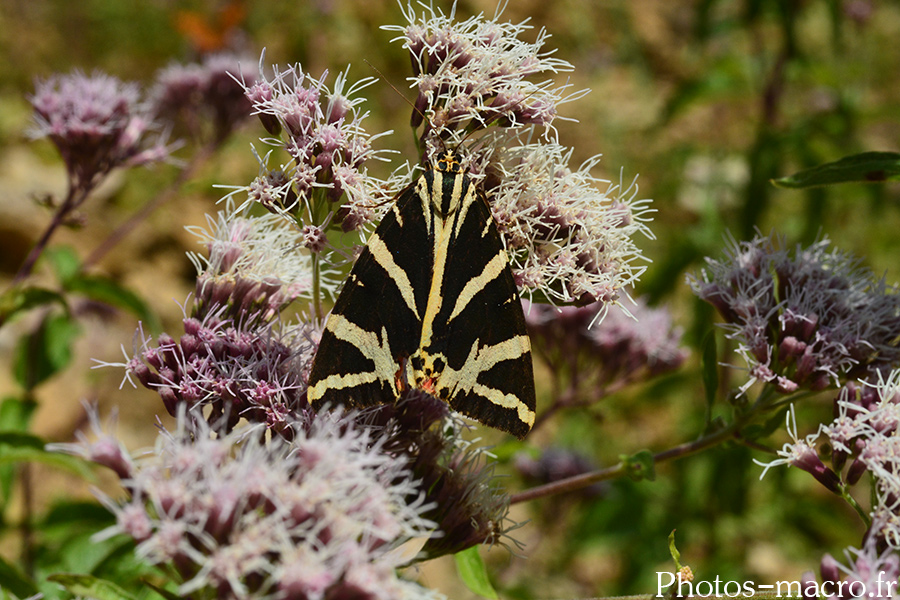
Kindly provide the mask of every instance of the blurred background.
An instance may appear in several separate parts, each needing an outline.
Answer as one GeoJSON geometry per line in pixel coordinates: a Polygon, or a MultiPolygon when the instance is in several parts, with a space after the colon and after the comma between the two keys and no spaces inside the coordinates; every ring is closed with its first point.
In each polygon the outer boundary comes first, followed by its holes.
{"type": "MultiPolygon", "coordinates": [[[[638,174],[639,196],[653,198],[655,240],[638,240],[651,263],[635,293],[670,308],[693,355],[678,372],[612,395],[589,412],[562,413],[523,448],[534,456],[550,446],[604,467],[642,449],[661,450],[699,435],[705,412],[697,349],[715,314],[692,296],[683,280],[709,256],[719,256],[727,233],[740,240],[777,230],[792,246],[825,235],[893,283],[899,276],[900,191],[891,185],[847,186],[800,191],[775,189],[769,180],[862,150],[900,150],[900,51],[900,3],[871,0],[651,0],[561,1],[511,0],[502,17],[551,32],[548,48],[576,67],[556,80],[593,93],[561,107],[559,142],[573,148],[572,167],[602,152],[595,175],[628,184],[638,174]]],[[[265,48],[265,64],[300,63],[313,78],[349,69],[350,81],[375,75],[364,57],[408,98],[409,56],[380,25],[404,23],[397,3],[349,0],[222,2],[213,1],[5,0],[0,6],[0,283],[5,289],[51,215],[36,199],[65,194],[65,170],[50,142],[28,139],[34,80],[59,72],[99,70],[149,87],[158,69],[223,50],[238,51],[254,67],[265,48]]],[[[513,518],[532,521],[512,534],[525,545],[512,556],[502,547],[484,553],[496,585],[510,598],[554,598],[655,592],[656,571],[672,569],[666,538],[674,528],[682,558],[701,580],[775,582],[817,567],[822,554],[858,544],[864,529],[850,509],[803,473],[776,468],[763,481],[747,447],[726,447],[659,467],[655,482],[614,481],[590,490],[514,506],[513,518]]],[[[178,324],[196,273],[183,252],[199,248],[183,227],[202,224],[226,192],[213,186],[246,186],[258,173],[249,145],[265,134],[258,121],[249,120],[181,186],[175,198],[160,207],[95,267],[142,297],[164,326],[178,324]]],[[[83,398],[120,411],[119,433],[135,449],[152,444],[162,406],[154,393],[120,386],[122,370],[93,368],[93,359],[116,362],[131,345],[135,317],[87,309],[67,367],[36,389],[35,433],[54,441],[66,441],[85,423],[83,398]]],[[[176,181],[178,165],[162,165],[115,174],[84,207],[82,225],[58,232],[53,244],[70,244],[84,257],[114,228],[176,181]]],[[[401,150],[400,160],[416,160],[407,104],[385,81],[367,88],[368,132],[395,131],[375,143],[401,150]]],[[[35,471],[35,511],[44,516],[63,497],[90,497],[86,485],[43,466],[35,471]]],[[[18,338],[32,325],[25,319],[0,330],[0,397],[18,393],[12,365],[18,338]]],[[[423,584],[465,599],[449,560],[427,565],[420,573],[423,584]]],[[[11,525],[23,517],[13,502],[0,532],[0,556],[18,562],[22,532],[11,525]]],[[[497,449],[513,492],[527,485],[511,466],[522,446],[503,443],[497,449]]],[[[830,415],[832,395],[803,405],[797,418],[814,424],[830,415]]],[[[464,0],[455,7],[459,17],[496,12],[493,1],[464,0]]],[[[48,537],[42,552],[85,541],[97,523],[87,520],[81,540],[48,537]]],[[[726,384],[741,385],[742,372],[725,370],[726,384]]],[[[549,391],[538,368],[539,406],[549,391]]]]}

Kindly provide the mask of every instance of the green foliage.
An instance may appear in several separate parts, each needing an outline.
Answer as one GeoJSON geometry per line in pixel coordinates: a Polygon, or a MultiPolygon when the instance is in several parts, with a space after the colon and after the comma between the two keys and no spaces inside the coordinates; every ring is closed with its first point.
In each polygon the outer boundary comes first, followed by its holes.
{"type": "Polygon", "coordinates": [[[491,584],[486,567],[480,555],[478,546],[473,546],[454,555],[457,571],[461,579],[472,592],[483,598],[493,600],[497,600],[499,597],[491,584]]]}
{"type": "Polygon", "coordinates": [[[115,307],[121,308],[129,312],[148,325],[151,330],[159,330],[159,323],[157,317],[142,298],[112,278],[83,273],[81,260],[70,247],[48,248],[45,258],[51,265],[64,291],[115,307]]]}
{"type": "Polygon", "coordinates": [[[21,599],[28,598],[38,593],[38,589],[32,580],[18,570],[15,566],[0,558],[0,590],[11,592],[21,599]]]}
{"type": "Polygon", "coordinates": [[[144,585],[145,585],[161,596],[165,600],[182,600],[182,596],[180,596],[148,581],[144,581],[144,585]]]}
{"type": "Polygon", "coordinates": [[[900,180],[900,153],[892,152],[866,152],[859,154],[847,156],[838,160],[800,171],[790,176],[774,179],[772,183],[779,187],[796,189],[800,189],[844,183],[873,183],[900,180]]]}
{"type": "MultiPolygon", "coordinates": [[[[9,397],[0,401],[0,431],[11,432],[27,432],[33,414],[37,406],[33,400],[28,400],[9,397]]],[[[10,498],[16,474],[16,468],[14,464],[8,464],[0,467],[0,515],[5,514],[6,505],[10,498]]]]}
{"type": "Polygon", "coordinates": [[[22,337],[19,341],[16,348],[13,367],[15,379],[23,389],[30,391],[68,366],[72,358],[72,346],[81,332],[80,324],[67,314],[49,314],[42,318],[36,331],[22,337]]]}
{"type": "Polygon", "coordinates": [[[153,312],[143,299],[117,282],[109,278],[97,276],[77,275],[65,281],[66,291],[82,295],[93,300],[124,309],[139,318],[151,331],[159,330],[160,326],[158,320],[153,312]]]}
{"type": "Polygon", "coordinates": [[[37,287],[25,286],[14,286],[0,295],[0,326],[19,314],[39,307],[56,303],[67,309],[67,303],[64,295],[54,291],[37,287]]]}
{"type": "Polygon", "coordinates": [[[624,455],[620,457],[625,466],[627,476],[634,481],[653,481],[656,476],[654,455],[647,450],[643,450],[631,456],[624,455]]]}
{"type": "Polygon", "coordinates": [[[46,252],[44,258],[51,266],[62,287],[63,292],[55,292],[39,288],[14,286],[0,298],[0,324],[17,314],[54,304],[60,304],[66,310],[62,313],[51,310],[45,311],[36,329],[20,338],[14,355],[13,370],[15,378],[22,388],[29,392],[67,367],[72,359],[72,346],[82,332],[79,322],[69,309],[69,298],[76,294],[110,306],[122,308],[134,314],[151,329],[159,329],[159,323],[153,312],[143,299],[111,278],[85,274],[78,256],[70,248],[52,248],[46,252]]]}
{"type": "Polygon", "coordinates": [[[673,561],[675,565],[675,570],[679,570],[683,567],[680,562],[680,554],[675,543],[675,529],[670,534],[668,539],[669,551],[673,561]]]}
{"type": "Polygon", "coordinates": [[[741,435],[744,439],[751,440],[755,440],[767,437],[785,425],[785,418],[788,408],[786,407],[773,413],[762,423],[754,423],[741,430],[741,435]]]}
{"type": "Polygon", "coordinates": [[[53,574],[47,580],[57,583],[74,595],[99,600],[136,600],[136,597],[128,593],[113,582],[100,579],[89,575],[79,574],[53,574]]]}
{"type": "MultiPolygon", "coordinates": [[[[36,529],[42,532],[41,543],[36,549],[43,581],[55,581],[72,591],[71,585],[89,585],[98,580],[98,594],[104,590],[102,580],[113,582],[130,595],[145,597],[145,578],[158,578],[158,572],[141,561],[134,554],[135,541],[122,535],[102,540],[95,539],[96,533],[114,525],[115,518],[103,507],[94,502],[62,500],[53,504],[45,517],[36,523],[36,529]],[[88,579],[77,579],[83,575],[88,579]]],[[[59,595],[59,587],[52,583],[46,583],[41,586],[44,593],[59,595]]]]}
{"type": "Polygon", "coordinates": [[[49,452],[44,449],[42,440],[34,436],[18,433],[9,434],[4,432],[0,432],[0,466],[29,462],[41,463],[56,468],[67,471],[84,479],[92,480],[92,472],[86,463],[82,460],[55,452],[49,452]]]}
{"type": "Polygon", "coordinates": [[[81,260],[73,248],[66,246],[48,248],[44,253],[43,258],[50,266],[58,280],[62,283],[64,287],[67,282],[78,276],[82,265],[81,260]]]}
{"type": "Polygon", "coordinates": [[[706,336],[702,346],[701,369],[706,402],[706,413],[705,420],[708,426],[712,420],[712,410],[718,395],[719,383],[719,371],[718,358],[715,333],[711,331],[706,336]]]}

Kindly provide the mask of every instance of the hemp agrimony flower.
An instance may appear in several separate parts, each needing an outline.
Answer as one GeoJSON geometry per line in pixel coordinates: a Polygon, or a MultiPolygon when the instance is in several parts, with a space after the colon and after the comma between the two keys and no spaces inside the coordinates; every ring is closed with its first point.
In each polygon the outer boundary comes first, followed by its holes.
{"type": "Polygon", "coordinates": [[[506,535],[515,525],[508,523],[509,498],[504,489],[497,485],[492,463],[484,449],[461,437],[466,428],[461,419],[450,412],[446,403],[418,390],[412,390],[395,403],[372,408],[360,414],[360,421],[385,438],[384,449],[399,459],[404,458],[431,508],[422,514],[436,523],[436,531],[421,548],[421,556],[429,558],[455,553],[478,544],[506,544],[506,540],[517,544],[506,535]]]}
{"type": "Polygon", "coordinates": [[[461,22],[433,7],[425,7],[421,15],[411,3],[404,10],[408,25],[383,27],[402,34],[397,38],[410,53],[414,76],[410,81],[418,93],[412,118],[413,129],[424,123],[420,150],[425,161],[448,146],[459,145],[473,132],[483,131],[470,145],[466,157],[471,177],[482,184],[506,244],[518,286],[526,296],[553,303],[589,303],[603,300],[600,312],[618,299],[618,291],[636,280],[643,271],[642,258],[632,239],[637,232],[653,238],[647,226],[647,200],[635,201],[636,187],[607,186],[605,193],[595,188],[597,183],[609,184],[588,174],[599,160],[590,160],[575,172],[567,167],[572,152],[550,139],[559,105],[585,95],[587,90],[564,96],[567,84],[557,85],[550,79],[535,84],[529,77],[570,71],[573,67],[542,48],[549,36],[542,30],[531,44],[518,38],[529,26],[502,22],[479,15],[461,22]],[[539,126],[544,128],[545,143],[530,142],[539,126]]]}
{"type": "Polygon", "coordinates": [[[144,386],[159,393],[168,412],[174,416],[182,407],[209,406],[208,418],[230,430],[240,418],[263,423],[276,432],[290,435],[290,425],[308,409],[305,396],[310,366],[319,334],[317,325],[309,322],[290,324],[277,319],[283,309],[299,296],[309,296],[311,276],[310,258],[296,251],[297,233],[278,215],[251,216],[246,210],[235,210],[230,201],[215,219],[209,218],[209,229],[196,228],[192,230],[208,250],[208,256],[191,253],[191,258],[198,270],[196,290],[190,310],[183,321],[184,332],[177,337],[164,333],[153,340],[137,330],[134,354],[125,362],[126,372],[144,386]]]}
{"type": "Polygon", "coordinates": [[[835,402],[835,419],[830,423],[819,425],[817,431],[800,440],[792,407],[788,416],[788,432],[792,440],[778,452],[779,458],[768,463],[756,462],[766,467],[764,474],[771,467],[783,464],[797,466],[811,474],[833,492],[840,492],[841,484],[855,485],[866,472],[872,477],[873,503],[868,514],[871,521],[869,535],[894,548],[900,548],[900,435],[900,370],[896,370],[885,376],[879,373],[874,381],[844,386],[835,402]],[[820,456],[830,453],[833,468],[825,466],[820,456]]]}
{"type": "Polygon", "coordinates": [[[266,598],[276,597],[348,599],[361,597],[383,599],[439,597],[398,578],[395,570],[405,564],[402,553],[392,551],[413,538],[428,536],[434,524],[422,515],[429,509],[404,462],[384,452],[384,441],[372,437],[368,429],[357,427],[350,415],[335,413],[320,415],[305,426],[295,425],[291,441],[276,437],[265,442],[257,427],[220,433],[181,409],[175,431],[161,431],[153,453],[134,459],[133,473],[121,482],[131,496],[123,505],[104,496],[101,501],[115,514],[118,524],[97,535],[100,539],[124,532],[138,541],[137,555],[152,564],[168,566],[181,582],[179,594],[215,594],[219,597],[266,598]]]}
{"type": "Polygon", "coordinates": [[[876,501],[871,513],[873,525],[871,533],[894,548],[900,548],[900,461],[900,369],[886,375],[878,374],[873,382],[863,382],[863,386],[872,388],[874,395],[855,393],[854,387],[848,386],[843,390],[837,401],[838,413],[836,419],[830,424],[822,427],[821,431],[836,449],[844,450],[852,461],[848,469],[848,478],[854,483],[866,472],[871,473],[876,501]]]}
{"type": "Polygon", "coordinates": [[[97,409],[93,406],[85,405],[92,440],[82,431],[76,431],[76,437],[77,443],[60,443],[47,445],[47,450],[67,453],[109,468],[122,480],[130,478],[134,472],[134,463],[123,443],[116,437],[115,433],[117,422],[117,410],[114,409],[108,418],[106,426],[101,425],[97,409]]]}
{"type": "Polygon", "coordinates": [[[181,407],[210,406],[211,411],[208,416],[211,422],[222,422],[227,431],[235,426],[240,418],[263,423],[277,432],[287,433],[291,423],[297,420],[308,408],[305,395],[308,375],[318,333],[309,324],[285,325],[264,323],[247,327],[238,320],[223,318],[212,312],[203,319],[187,317],[183,321],[184,333],[177,339],[165,333],[161,334],[154,340],[138,331],[135,351],[125,364],[127,375],[135,377],[143,386],[159,393],[168,412],[174,416],[181,407]]]}
{"type": "Polygon", "coordinates": [[[150,110],[142,100],[138,86],[98,72],[88,76],[77,71],[66,75],[54,75],[36,82],[34,95],[29,98],[35,112],[35,126],[31,132],[34,138],[47,137],[57,148],[67,168],[70,188],[85,194],[95,188],[110,171],[118,167],[143,165],[168,157],[168,149],[153,132],[157,127],[150,110]]]}
{"type": "MultiPolygon", "coordinates": [[[[553,51],[541,51],[549,35],[542,29],[535,41],[530,43],[520,40],[519,35],[531,28],[525,24],[501,23],[496,18],[489,20],[479,15],[460,22],[454,19],[455,5],[448,16],[432,6],[422,5],[422,15],[417,14],[415,6],[411,2],[403,9],[407,24],[383,26],[385,30],[402,33],[395,41],[401,41],[410,54],[413,76],[410,80],[417,93],[411,124],[416,129],[427,116],[421,139],[427,142],[433,133],[445,139],[454,132],[469,132],[498,124],[501,128],[535,124],[550,127],[560,103],[579,97],[582,93],[566,98],[561,94],[568,86],[555,86],[551,79],[536,84],[526,79],[532,75],[570,71],[574,68],[568,62],[551,57],[553,51]]],[[[457,133],[453,140],[457,143],[462,139],[457,133]]]]}
{"type": "Polygon", "coordinates": [[[894,599],[900,597],[900,586],[897,581],[900,577],[900,558],[895,548],[881,546],[876,536],[867,535],[864,543],[860,549],[849,547],[844,552],[847,564],[841,564],[829,554],[823,556],[820,569],[821,583],[817,583],[812,572],[803,575],[802,589],[805,599],[822,598],[829,600],[866,597],[894,599]]]}
{"type": "Polygon", "coordinates": [[[63,200],[53,200],[55,215],[20,267],[14,282],[19,282],[30,275],[37,261],[57,228],[76,221],[74,215],[94,190],[114,168],[143,165],[166,158],[170,150],[155,131],[159,128],[146,104],[141,101],[141,94],[138,86],[98,72],[89,77],[77,71],[67,75],[55,75],[35,83],[35,93],[30,99],[35,115],[35,125],[30,133],[36,138],[47,137],[56,146],[67,168],[68,190],[63,200]]]}
{"type": "Polygon", "coordinates": [[[638,298],[628,312],[615,309],[610,310],[602,321],[595,322],[598,311],[603,310],[602,302],[582,307],[567,306],[556,307],[524,301],[526,321],[535,351],[548,363],[555,378],[571,382],[573,388],[567,391],[559,390],[555,397],[564,404],[577,404],[596,401],[626,385],[676,369],[687,359],[687,349],[681,346],[681,330],[673,326],[671,316],[666,308],[649,308],[643,299],[638,298]]]}
{"type": "Polygon", "coordinates": [[[714,306],[724,319],[727,336],[739,342],[737,351],[749,365],[750,378],[744,389],[756,381],[771,383],[781,392],[788,393],[801,389],[822,390],[847,378],[865,378],[867,374],[900,361],[900,348],[894,341],[900,326],[900,294],[860,266],[856,258],[829,247],[831,243],[825,238],[806,248],[796,248],[793,252],[779,248],[775,239],[758,236],[749,242],[732,242],[724,260],[707,259],[707,269],[688,279],[694,293],[714,306]]]}
{"type": "Polygon", "coordinates": [[[343,226],[344,231],[354,230],[368,223],[374,215],[371,208],[385,198],[383,182],[369,176],[365,164],[368,160],[381,157],[382,153],[371,148],[374,137],[365,131],[361,123],[367,115],[358,108],[364,98],[355,96],[375,80],[369,77],[347,87],[347,72],[338,74],[332,90],[325,83],[327,72],[318,79],[314,79],[301,70],[300,64],[281,70],[276,66],[271,80],[262,75],[254,85],[245,85],[245,93],[263,124],[272,135],[284,134],[282,138],[271,138],[263,141],[285,151],[292,159],[291,163],[272,170],[261,160],[262,175],[249,188],[251,200],[259,201],[271,210],[294,214],[302,224],[323,226],[332,221],[343,226]],[[317,202],[315,190],[330,203],[336,203],[346,196],[346,203],[330,208],[317,202]]]}
{"type": "Polygon", "coordinates": [[[298,245],[305,240],[290,224],[274,214],[254,216],[245,208],[236,210],[230,200],[215,218],[207,217],[207,228],[195,227],[188,228],[206,248],[207,254],[188,253],[198,272],[192,316],[204,318],[210,311],[226,310],[224,316],[239,319],[246,326],[250,317],[264,321],[270,320],[289,304],[299,298],[310,298],[312,289],[312,269],[310,257],[298,251],[298,245]]]}
{"type": "Polygon", "coordinates": [[[840,493],[841,478],[830,468],[825,465],[819,457],[816,445],[818,433],[812,434],[801,440],[798,434],[795,411],[792,405],[788,411],[786,418],[786,427],[792,442],[784,444],[783,448],[777,452],[780,458],[766,463],[757,460],[753,461],[765,468],[760,476],[760,480],[771,467],[785,464],[797,467],[811,474],[832,493],[840,493]]]}
{"type": "Polygon", "coordinates": [[[576,172],[567,167],[572,152],[557,144],[545,143],[508,148],[501,153],[499,185],[487,191],[492,195],[492,213],[505,240],[516,280],[525,297],[547,302],[587,304],[599,301],[598,314],[603,314],[608,306],[618,300],[620,291],[634,283],[647,267],[640,262],[645,260],[632,239],[639,233],[650,239],[654,236],[646,224],[650,211],[647,200],[636,200],[637,187],[633,185],[626,190],[610,184],[604,193],[594,187],[603,181],[589,175],[597,160],[586,161],[576,172]]]}
{"type": "MultiPolygon", "coordinates": [[[[258,203],[273,213],[279,214],[302,231],[302,245],[311,256],[313,268],[312,294],[313,310],[317,317],[323,317],[322,300],[335,294],[345,272],[344,265],[353,258],[354,252],[329,243],[328,232],[337,229],[344,233],[362,231],[376,218],[375,206],[386,206],[393,193],[406,181],[406,172],[402,169],[385,182],[370,175],[366,163],[373,159],[381,159],[384,152],[373,149],[372,140],[385,134],[370,135],[361,124],[367,114],[358,107],[364,99],[356,95],[374,81],[370,78],[348,85],[346,72],[338,75],[331,89],[325,83],[327,72],[316,80],[304,72],[298,64],[282,70],[275,65],[271,79],[262,74],[255,84],[243,86],[245,93],[267,131],[275,137],[263,139],[264,143],[287,154],[291,162],[269,167],[271,152],[257,157],[260,167],[259,176],[246,187],[236,191],[246,193],[249,204],[258,203]]],[[[363,240],[358,234],[351,239],[350,244],[363,240]]]]}
{"type": "Polygon", "coordinates": [[[221,142],[243,121],[250,116],[252,107],[244,92],[244,85],[234,79],[239,76],[242,80],[254,82],[257,74],[255,61],[243,59],[233,54],[219,53],[205,56],[200,63],[182,64],[173,64],[161,70],[157,75],[155,84],[150,94],[154,111],[157,116],[183,129],[193,139],[207,134],[216,142],[221,142]]]}

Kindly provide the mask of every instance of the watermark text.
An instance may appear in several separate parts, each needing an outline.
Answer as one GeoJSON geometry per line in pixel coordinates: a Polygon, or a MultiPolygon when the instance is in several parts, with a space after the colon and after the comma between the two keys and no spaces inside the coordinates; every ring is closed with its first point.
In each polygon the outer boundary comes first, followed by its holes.
{"type": "MultiPolygon", "coordinates": [[[[772,594],[779,598],[811,598],[836,596],[842,598],[892,598],[897,591],[898,581],[887,579],[885,571],[880,571],[870,588],[865,582],[855,580],[851,581],[825,582],[778,581],[774,584],[760,584],[750,581],[724,581],[717,575],[713,581],[704,580],[696,581],[679,580],[673,596],[678,597],[723,598],[752,597],[759,593],[772,594]]],[[[661,598],[673,595],[670,587],[676,584],[677,574],[673,572],[657,572],[657,592],[655,597],[661,598]]]]}

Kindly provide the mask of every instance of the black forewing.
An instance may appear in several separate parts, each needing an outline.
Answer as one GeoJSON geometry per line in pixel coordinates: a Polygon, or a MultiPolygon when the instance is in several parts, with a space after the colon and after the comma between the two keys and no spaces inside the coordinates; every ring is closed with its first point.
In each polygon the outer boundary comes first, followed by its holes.
{"type": "Polygon", "coordinates": [[[421,332],[421,316],[424,312],[433,268],[432,246],[426,227],[426,207],[420,195],[422,177],[399,194],[395,207],[388,211],[358,258],[336,302],[329,321],[337,314],[376,339],[379,343],[373,347],[358,340],[341,339],[326,325],[310,374],[310,389],[333,376],[343,376],[344,381],[325,386],[321,397],[313,399],[314,409],[327,403],[363,407],[395,401],[397,391],[391,374],[376,372],[376,364],[370,354],[377,353],[400,369],[400,362],[418,349],[421,332]],[[415,300],[418,315],[411,310],[404,294],[407,284],[415,300]],[[395,267],[385,268],[384,251],[389,254],[395,267]],[[395,268],[403,272],[403,277],[391,271],[395,268]],[[391,356],[382,356],[388,347],[391,356]]]}
{"type": "Polygon", "coordinates": [[[479,391],[488,390],[517,397],[531,412],[529,419],[534,420],[535,398],[532,358],[527,345],[527,335],[523,310],[501,239],[486,199],[480,190],[475,190],[475,199],[464,215],[454,215],[462,220],[454,240],[449,247],[442,289],[443,303],[435,321],[432,347],[428,352],[443,354],[452,370],[460,370],[471,354],[474,344],[482,352],[509,346],[509,340],[516,338],[524,340],[526,351],[511,349],[507,358],[478,373],[473,386],[460,385],[446,392],[452,408],[489,426],[506,431],[521,438],[530,431],[531,426],[516,408],[501,406],[479,391]],[[478,280],[477,290],[462,310],[451,319],[458,300],[469,285],[468,295],[473,289],[468,282],[478,280]],[[502,260],[503,267],[494,278],[483,275],[487,266],[497,260],[502,260]]]}

